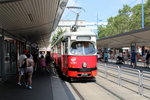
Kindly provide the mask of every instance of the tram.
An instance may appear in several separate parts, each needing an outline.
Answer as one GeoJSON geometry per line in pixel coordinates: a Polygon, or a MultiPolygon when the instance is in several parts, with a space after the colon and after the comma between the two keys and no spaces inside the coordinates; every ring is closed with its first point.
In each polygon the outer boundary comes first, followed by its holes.
{"type": "MultiPolygon", "coordinates": [[[[51,49],[52,57],[56,66],[58,66],[58,70],[59,70],[61,74],[71,79],[78,79],[89,78],[93,80],[97,74],[97,55],[96,38],[96,34],[92,32],[88,31],[79,31],[77,30],[79,26],[78,27],[77,22],[79,17],[79,13],[77,13],[75,23],[71,28],[71,32],[66,32],[59,36],[59,37],[55,43],[53,45],[52,43],[51,49]]],[[[70,8],[74,8],[74,7],[68,7],[70,8]]],[[[79,6],[78,8],[81,9],[79,6]]],[[[76,8],[78,7],[75,7],[76,8]]]]}
{"type": "Polygon", "coordinates": [[[61,73],[67,77],[72,78],[93,78],[96,76],[97,72],[97,55],[96,38],[96,34],[92,32],[84,31],[77,31],[73,32],[63,33],[51,47],[51,49],[52,57],[56,66],[57,66],[61,73]]]}

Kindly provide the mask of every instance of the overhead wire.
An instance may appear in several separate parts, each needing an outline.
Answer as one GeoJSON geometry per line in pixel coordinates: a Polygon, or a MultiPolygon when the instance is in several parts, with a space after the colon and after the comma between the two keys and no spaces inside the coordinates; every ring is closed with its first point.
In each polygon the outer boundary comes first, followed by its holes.
{"type": "MultiPolygon", "coordinates": [[[[72,13],[72,11],[65,9],[66,10],[64,14],[63,18],[68,19],[70,19],[68,18],[72,15],[69,13],[72,13]]],[[[67,5],[70,6],[76,6],[74,5],[78,4],[79,0],[73,0],[74,4],[73,2],[73,5],[67,5]]]]}

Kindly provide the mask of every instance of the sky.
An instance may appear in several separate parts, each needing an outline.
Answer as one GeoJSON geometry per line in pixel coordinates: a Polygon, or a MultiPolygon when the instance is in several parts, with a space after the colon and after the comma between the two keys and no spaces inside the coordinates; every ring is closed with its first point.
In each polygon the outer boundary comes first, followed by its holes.
{"type": "Polygon", "coordinates": [[[88,22],[98,22],[96,21],[106,22],[109,17],[114,16],[118,14],[118,10],[123,8],[123,5],[127,4],[128,5],[131,7],[132,7],[137,4],[140,3],[141,3],[142,0],[69,0],[68,5],[67,3],[67,7],[72,6],[80,7],[84,8],[80,10],[74,9],[68,9],[66,8],[61,19],[64,20],[75,20],[76,14],[77,13],[79,13],[79,20],[84,20],[88,22]]]}

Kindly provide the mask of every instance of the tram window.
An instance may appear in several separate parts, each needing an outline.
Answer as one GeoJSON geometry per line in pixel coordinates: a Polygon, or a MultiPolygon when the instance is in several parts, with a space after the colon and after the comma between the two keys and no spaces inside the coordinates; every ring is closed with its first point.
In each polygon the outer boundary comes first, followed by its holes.
{"type": "Polygon", "coordinates": [[[96,50],[94,44],[90,42],[74,42],[71,44],[71,48],[70,51],[72,54],[79,55],[88,55],[95,54],[96,50]]]}

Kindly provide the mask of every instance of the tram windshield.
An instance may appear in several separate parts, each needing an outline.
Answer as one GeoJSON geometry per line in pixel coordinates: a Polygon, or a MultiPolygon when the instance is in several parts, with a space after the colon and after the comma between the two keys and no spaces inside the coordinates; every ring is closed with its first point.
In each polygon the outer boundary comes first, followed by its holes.
{"type": "Polygon", "coordinates": [[[94,44],[90,42],[73,42],[71,45],[70,51],[72,54],[79,55],[92,55],[96,53],[96,50],[94,44]]]}

